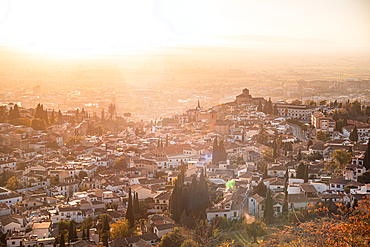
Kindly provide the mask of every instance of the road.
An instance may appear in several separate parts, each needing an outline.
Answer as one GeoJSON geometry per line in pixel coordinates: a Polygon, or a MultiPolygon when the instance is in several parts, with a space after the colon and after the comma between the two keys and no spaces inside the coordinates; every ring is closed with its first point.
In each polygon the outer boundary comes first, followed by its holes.
{"type": "Polygon", "coordinates": [[[305,137],[304,132],[302,132],[302,130],[299,126],[295,124],[289,123],[290,128],[292,131],[294,136],[298,138],[300,141],[304,141],[305,142],[309,140],[305,137]]]}

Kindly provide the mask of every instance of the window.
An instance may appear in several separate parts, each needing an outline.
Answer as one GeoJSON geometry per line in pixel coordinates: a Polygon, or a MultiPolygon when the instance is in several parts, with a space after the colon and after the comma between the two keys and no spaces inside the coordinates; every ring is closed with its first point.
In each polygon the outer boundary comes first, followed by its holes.
{"type": "Polygon", "coordinates": [[[337,188],[340,188],[340,185],[338,183],[337,188]]]}
{"type": "Polygon", "coordinates": [[[218,217],[218,214],[216,214],[216,217],[218,217]]]}
{"type": "Polygon", "coordinates": [[[234,212],[234,217],[237,217],[237,212],[234,212]]]}
{"type": "Polygon", "coordinates": [[[224,214],[224,217],[227,218],[227,214],[224,214]]]}

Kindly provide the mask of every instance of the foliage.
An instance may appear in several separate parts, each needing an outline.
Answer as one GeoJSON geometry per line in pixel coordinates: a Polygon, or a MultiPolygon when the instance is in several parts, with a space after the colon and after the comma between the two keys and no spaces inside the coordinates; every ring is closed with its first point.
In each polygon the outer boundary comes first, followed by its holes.
{"type": "Polygon", "coordinates": [[[6,188],[7,188],[11,190],[15,190],[20,188],[21,186],[20,182],[18,180],[14,175],[13,177],[9,178],[7,182],[6,183],[6,188]]]}
{"type": "Polygon", "coordinates": [[[132,194],[131,187],[129,190],[128,205],[127,204],[126,218],[129,222],[130,224],[130,228],[133,228],[135,225],[135,214],[133,204],[132,194]]]}
{"type": "Polygon", "coordinates": [[[259,195],[264,197],[264,195],[265,197],[267,192],[267,188],[266,185],[261,181],[263,180],[261,180],[258,185],[253,188],[253,194],[259,194],[259,195]]]}
{"type": "Polygon", "coordinates": [[[357,126],[355,125],[351,133],[350,134],[349,139],[354,142],[357,142],[358,140],[358,133],[357,126]]]}
{"type": "Polygon", "coordinates": [[[79,176],[80,179],[84,179],[82,178],[88,177],[88,174],[84,171],[80,171],[78,176],[79,176]]]}
{"type": "Polygon", "coordinates": [[[74,242],[77,239],[76,224],[74,220],[72,220],[71,222],[70,220],[69,228],[69,232],[68,239],[70,242],[74,242]]]}
{"type": "Polygon", "coordinates": [[[177,180],[175,182],[175,186],[173,191],[170,197],[169,209],[172,218],[178,223],[182,214],[185,210],[186,215],[198,219],[202,219],[206,218],[206,209],[210,204],[210,194],[208,185],[202,172],[200,176],[199,183],[196,178],[197,177],[193,177],[192,183],[185,185],[184,182],[185,170],[185,166],[183,163],[182,168],[177,180]]]}
{"type": "Polygon", "coordinates": [[[366,171],[365,173],[359,176],[358,177],[357,181],[364,184],[369,184],[370,182],[370,171],[366,171]]]}
{"type": "Polygon", "coordinates": [[[267,145],[269,139],[269,135],[265,129],[263,125],[264,124],[261,124],[259,129],[259,133],[257,134],[256,139],[257,142],[262,144],[267,145]]]}
{"type": "Polygon", "coordinates": [[[103,214],[99,215],[100,222],[99,225],[99,236],[101,243],[102,241],[104,246],[108,246],[108,241],[110,237],[110,227],[109,223],[112,219],[112,217],[108,214],[103,214]]]}
{"type": "Polygon", "coordinates": [[[128,220],[126,219],[124,220],[119,220],[112,224],[111,225],[111,236],[112,240],[113,240],[119,237],[124,237],[124,238],[132,236],[133,232],[133,228],[130,228],[130,224],[128,220]]]}
{"type": "Polygon", "coordinates": [[[34,118],[31,123],[31,127],[35,130],[46,130],[47,125],[46,124],[45,120],[43,119],[38,118],[34,118]]]}
{"type": "Polygon", "coordinates": [[[127,168],[127,163],[126,158],[127,157],[123,156],[119,158],[114,161],[114,168],[122,170],[120,169],[123,169],[127,168]]]}
{"type": "Polygon", "coordinates": [[[346,152],[346,150],[342,149],[337,149],[339,150],[334,150],[336,151],[332,154],[333,158],[336,162],[338,168],[344,168],[345,165],[351,162],[352,156],[351,158],[351,154],[346,152]]]}
{"type": "Polygon", "coordinates": [[[313,152],[313,153],[310,154],[312,155],[307,156],[307,159],[311,161],[319,160],[323,158],[323,155],[321,153],[317,152],[313,152]]]}
{"type": "Polygon", "coordinates": [[[198,243],[190,239],[185,240],[182,244],[181,247],[200,247],[202,246],[198,243]]]}
{"type": "Polygon", "coordinates": [[[290,211],[288,214],[287,218],[288,222],[302,222],[304,220],[304,216],[301,212],[297,211],[290,211]]]}
{"type": "Polygon", "coordinates": [[[226,149],[225,149],[223,140],[218,141],[217,135],[214,139],[212,155],[212,163],[214,164],[218,164],[219,161],[226,161],[227,156],[226,149]]]}
{"type": "Polygon", "coordinates": [[[339,203],[331,205],[320,205],[314,210],[312,205],[308,212],[314,212],[321,217],[300,224],[287,227],[277,235],[277,234],[271,236],[269,240],[264,242],[264,246],[288,246],[287,243],[291,246],[368,246],[368,243],[370,235],[370,200],[365,199],[358,202],[358,206],[353,209],[343,204],[339,203]]]}
{"type": "Polygon", "coordinates": [[[273,149],[269,147],[265,149],[264,149],[262,154],[262,158],[263,157],[265,161],[273,162],[274,160],[274,149],[273,149]]]}
{"type": "Polygon", "coordinates": [[[310,139],[307,144],[307,148],[308,148],[313,145],[313,141],[310,139]]]}
{"type": "Polygon", "coordinates": [[[254,243],[257,243],[257,237],[259,237],[267,235],[267,231],[266,226],[263,222],[257,220],[250,224],[246,224],[246,232],[248,236],[248,237],[253,238],[254,243]]]}
{"type": "Polygon", "coordinates": [[[28,166],[28,164],[26,162],[22,161],[21,162],[17,162],[16,167],[17,170],[23,170],[24,171],[28,166]]]}
{"type": "Polygon", "coordinates": [[[11,124],[16,125],[14,126],[21,125],[28,127],[31,127],[31,121],[30,119],[26,117],[27,118],[18,118],[10,119],[8,122],[11,124]]]}
{"type": "Polygon", "coordinates": [[[264,214],[263,217],[265,222],[268,224],[269,224],[273,223],[274,219],[274,214],[273,201],[270,188],[269,190],[268,188],[266,195],[265,204],[264,214]]]}
{"type": "Polygon", "coordinates": [[[298,165],[296,173],[296,178],[304,179],[302,178],[304,178],[305,170],[305,164],[302,162],[298,165]]]}
{"type": "Polygon", "coordinates": [[[370,139],[368,142],[368,146],[365,152],[364,159],[364,163],[363,161],[364,167],[368,170],[370,170],[370,139]]]}
{"type": "Polygon", "coordinates": [[[317,131],[315,138],[315,139],[323,141],[326,141],[328,139],[326,135],[323,131],[317,131]]]}
{"type": "Polygon", "coordinates": [[[168,247],[181,246],[185,240],[185,236],[183,234],[181,229],[179,228],[175,228],[175,229],[164,236],[163,236],[161,241],[158,246],[159,247],[168,247]]]}

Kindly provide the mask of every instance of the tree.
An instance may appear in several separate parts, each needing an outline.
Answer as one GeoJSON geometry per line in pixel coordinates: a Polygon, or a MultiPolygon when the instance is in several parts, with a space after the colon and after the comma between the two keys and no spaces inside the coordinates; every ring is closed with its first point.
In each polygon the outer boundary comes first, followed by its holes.
{"type": "MultiPolygon", "coordinates": [[[[139,209],[139,206],[138,193],[134,193],[133,208],[135,209],[139,209]]],[[[135,210],[135,214],[138,214],[138,210],[135,210]]]]}
{"type": "Polygon", "coordinates": [[[79,174],[79,178],[82,179],[89,176],[88,175],[85,171],[80,171],[79,174]]]}
{"type": "Polygon", "coordinates": [[[322,131],[317,131],[315,139],[316,138],[317,140],[326,141],[327,139],[327,138],[324,132],[322,131]]]}
{"type": "Polygon", "coordinates": [[[122,238],[130,237],[133,233],[133,229],[135,228],[130,228],[130,224],[128,220],[126,219],[124,220],[119,220],[112,224],[111,225],[112,230],[111,231],[111,236],[112,240],[113,240],[119,237],[124,237],[122,238]]]}
{"type": "Polygon", "coordinates": [[[111,120],[113,119],[116,113],[116,105],[112,103],[108,106],[108,111],[110,119],[111,120]]]}
{"type": "Polygon", "coordinates": [[[127,206],[126,219],[128,220],[130,224],[130,228],[133,228],[135,225],[135,215],[134,210],[132,196],[132,192],[130,187],[129,192],[128,204],[127,206]]]}
{"type": "Polygon", "coordinates": [[[58,112],[58,121],[63,121],[63,115],[60,109],[58,112]]]}
{"type": "Polygon", "coordinates": [[[313,145],[313,141],[310,139],[307,144],[307,149],[311,146],[313,145]]]}
{"type": "Polygon", "coordinates": [[[351,163],[351,158],[352,160],[351,154],[346,152],[346,150],[342,149],[337,149],[339,150],[335,150],[334,154],[332,154],[333,158],[336,162],[338,168],[344,168],[344,167],[346,164],[351,163]]]}
{"type": "Polygon", "coordinates": [[[181,247],[200,247],[202,246],[198,243],[190,239],[185,240],[182,244],[181,247]]]}
{"type": "Polygon", "coordinates": [[[10,177],[6,183],[6,188],[11,189],[9,190],[14,190],[19,189],[21,185],[20,184],[20,183],[16,177],[14,176],[11,177],[11,179],[10,177]]]}
{"type": "Polygon", "coordinates": [[[308,172],[309,165],[305,165],[304,178],[303,176],[304,182],[305,183],[309,182],[308,181],[308,176],[309,170],[308,172]]]}
{"type": "Polygon", "coordinates": [[[112,217],[108,214],[101,214],[100,216],[99,214],[100,223],[101,221],[100,227],[99,238],[100,236],[100,241],[104,243],[103,244],[104,246],[108,246],[108,242],[110,237],[110,227],[109,223],[112,219],[112,217]]]}
{"type": "Polygon", "coordinates": [[[60,239],[59,243],[60,241],[59,246],[60,247],[65,247],[65,243],[64,234],[62,231],[60,239]]]}
{"type": "Polygon", "coordinates": [[[299,162],[302,158],[301,150],[299,148],[298,157],[297,155],[297,159],[299,162]]]}
{"type": "Polygon", "coordinates": [[[226,161],[227,155],[226,150],[224,146],[224,141],[222,140],[220,140],[218,148],[219,156],[219,161],[226,161]]]}
{"type": "Polygon", "coordinates": [[[246,224],[246,227],[245,227],[248,237],[253,238],[253,242],[256,243],[257,243],[257,237],[261,237],[267,235],[267,231],[266,226],[263,222],[257,220],[250,224],[246,224]]]}
{"type": "Polygon", "coordinates": [[[358,133],[357,126],[355,125],[352,132],[351,131],[349,139],[354,142],[357,142],[358,140],[358,133]]]}
{"type": "Polygon", "coordinates": [[[213,164],[217,164],[219,160],[219,151],[218,144],[217,135],[214,139],[212,154],[212,162],[213,164]]]}
{"type": "Polygon", "coordinates": [[[298,166],[296,174],[296,178],[304,179],[302,178],[304,178],[305,170],[305,165],[302,161],[298,166]]]}
{"type": "Polygon", "coordinates": [[[34,118],[31,123],[31,127],[35,130],[46,130],[46,125],[47,127],[45,120],[43,119],[38,118],[34,118]]]}
{"type": "Polygon", "coordinates": [[[325,100],[323,100],[318,103],[321,105],[326,105],[327,103],[327,101],[325,100]]]}
{"type": "Polygon", "coordinates": [[[164,236],[163,236],[161,241],[158,246],[159,247],[170,247],[181,246],[185,240],[185,238],[183,234],[182,235],[182,230],[179,228],[175,228],[175,229],[164,236]]]}
{"type": "Polygon", "coordinates": [[[266,145],[268,141],[269,137],[269,136],[264,127],[263,124],[261,124],[259,129],[259,133],[257,134],[256,141],[259,143],[266,145]]]}
{"type": "Polygon", "coordinates": [[[264,221],[268,224],[272,223],[274,219],[274,215],[273,202],[272,198],[271,191],[270,189],[267,189],[266,197],[265,201],[264,216],[264,221]]]}
{"type": "Polygon", "coordinates": [[[279,114],[277,106],[277,104],[274,104],[273,114],[276,115],[278,115],[279,114]]]}
{"type": "Polygon", "coordinates": [[[364,167],[367,169],[365,170],[369,170],[370,168],[370,140],[368,140],[368,146],[365,152],[364,159],[364,163],[363,161],[364,167]]]}
{"type": "Polygon", "coordinates": [[[69,229],[68,241],[70,242],[74,242],[77,238],[76,225],[73,219],[71,222],[70,220],[69,229]]]}
{"type": "Polygon", "coordinates": [[[274,150],[272,148],[268,147],[269,148],[264,149],[262,154],[262,158],[263,157],[265,161],[269,161],[270,162],[274,161],[274,150]]]}
{"type": "Polygon", "coordinates": [[[370,182],[370,171],[366,171],[365,173],[359,176],[358,177],[357,181],[364,184],[369,184],[370,182]]]}
{"type": "Polygon", "coordinates": [[[261,196],[266,196],[267,191],[267,187],[266,186],[262,181],[263,180],[261,180],[258,185],[253,188],[253,194],[259,194],[261,196]]]}
{"type": "Polygon", "coordinates": [[[117,169],[121,170],[127,168],[127,163],[126,158],[127,157],[123,156],[119,158],[114,161],[114,168],[117,169]]]}

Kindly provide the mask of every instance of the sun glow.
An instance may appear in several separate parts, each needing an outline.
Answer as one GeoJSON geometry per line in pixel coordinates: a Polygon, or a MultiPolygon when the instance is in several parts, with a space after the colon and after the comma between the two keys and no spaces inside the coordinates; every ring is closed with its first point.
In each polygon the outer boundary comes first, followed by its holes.
{"type": "Polygon", "coordinates": [[[208,0],[200,1],[190,0],[185,2],[168,0],[158,1],[57,1],[5,1],[0,1],[0,44],[28,48],[38,52],[65,54],[123,54],[132,53],[139,49],[150,49],[160,46],[169,46],[179,44],[213,44],[213,40],[207,38],[216,36],[253,34],[258,35],[287,36],[298,38],[309,38],[324,39],[346,45],[363,44],[370,45],[370,34],[368,27],[370,20],[368,12],[370,2],[362,0],[346,1],[333,0],[321,1],[303,1],[289,0],[276,2],[272,0],[250,1],[234,1],[208,0]]]}

